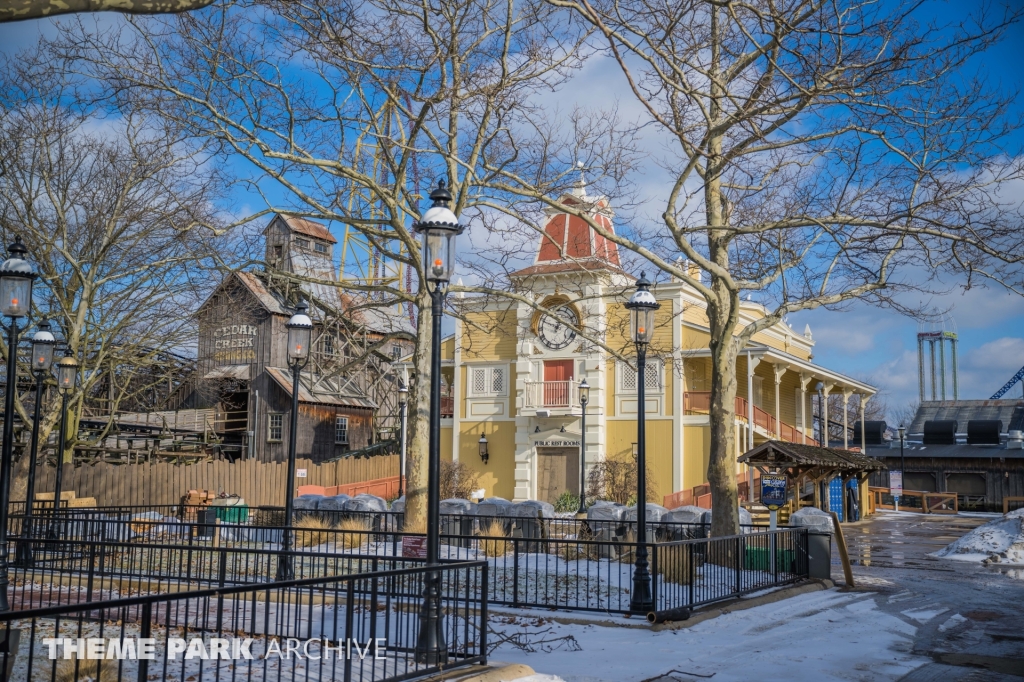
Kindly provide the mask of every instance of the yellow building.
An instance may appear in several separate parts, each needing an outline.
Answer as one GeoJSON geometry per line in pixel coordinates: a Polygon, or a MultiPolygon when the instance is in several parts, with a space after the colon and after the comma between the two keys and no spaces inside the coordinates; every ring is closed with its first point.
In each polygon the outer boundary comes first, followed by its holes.
{"type": "MultiPolygon", "coordinates": [[[[452,386],[442,425],[442,452],[478,471],[485,493],[516,500],[537,499],[553,502],[564,490],[579,491],[582,432],[578,385],[585,377],[591,389],[586,422],[585,454],[588,467],[606,458],[630,458],[637,433],[636,374],[628,362],[635,353],[628,339],[626,301],[634,289],[635,277],[622,270],[616,246],[591,230],[584,220],[550,209],[533,265],[512,274],[514,288],[569,324],[562,324],[525,303],[491,299],[463,298],[464,320],[457,320],[454,335],[445,340],[443,351],[446,379],[452,386]],[[478,445],[481,435],[488,440],[489,461],[482,462],[478,445]],[[604,346],[585,340],[568,325],[582,328],[604,346]]],[[[710,357],[705,303],[688,279],[657,283],[651,290],[660,303],[657,332],[649,350],[646,374],[647,457],[653,480],[647,484],[661,497],[706,483],[709,446],[710,357]]],[[[813,443],[811,396],[820,381],[826,394],[836,393],[861,410],[875,388],[812,363],[814,343],[809,329],[800,334],[781,322],[755,337],[738,362],[737,455],[769,438],[813,443]]],[[[559,200],[566,205],[583,205],[611,231],[613,214],[605,197],[588,196],[582,183],[559,200]]],[[[764,309],[755,302],[743,302],[742,323],[764,315],[764,309]]]]}

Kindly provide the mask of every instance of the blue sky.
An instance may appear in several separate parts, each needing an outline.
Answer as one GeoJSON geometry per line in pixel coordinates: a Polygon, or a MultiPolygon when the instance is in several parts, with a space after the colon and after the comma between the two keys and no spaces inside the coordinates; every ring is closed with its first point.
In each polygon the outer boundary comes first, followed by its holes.
{"type": "MultiPolygon", "coordinates": [[[[888,403],[894,406],[908,403],[917,397],[916,335],[919,323],[887,310],[881,310],[862,304],[854,304],[844,311],[814,311],[790,316],[793,328],[800,331],[810,323],[816,343],[815,362],[870,382],[881,388],[888,403]]],[[[949,310],[951,321],[946,322],[947,329],[955,325],[960,338],[961,398],[989,398],[1024,362],[1024,298],[995,289],[975,289],[967,292],[956,291],[924,302],[933,308],[949,310]]],[[[1024,89],[1024,74],[1020,67],[1024,60],[1024,25],[1013,28],[1002,43],[990,51],[979,63],[995,82],[1011,90],[1024,89]]],[[[32,45],[41,34],[52,34],[52,19],[0,25],[0,52],[9,53],[32,45]]],[[[604,81],[608,75],[601,70],[616,68],[609,62],[583,74],[578,82],[569,85],[565,94],[591,92],[595,80],[604,81]]],[[[968,3],[940,1],[933,6],[937,14],[953,19],[968,3]]],[[[118,20],[107,13],[88,18],[103,23],[118,20]]],[[[1019,384],[1008,395],[1019,398],[1022,389],[1019,384]]]]}

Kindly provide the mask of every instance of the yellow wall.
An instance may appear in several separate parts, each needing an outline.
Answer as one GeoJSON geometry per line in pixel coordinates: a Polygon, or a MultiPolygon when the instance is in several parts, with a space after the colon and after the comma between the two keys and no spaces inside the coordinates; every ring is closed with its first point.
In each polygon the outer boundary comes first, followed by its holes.
{"type": "Polygon", "coordinates": [[[482,422],[462,422],[461,427],[460,448],[460,460],[470,468],[479,473],[479,487],[484,488],[488,497],[497,496],[509,499],[514,498],[515,476],[515,423],[511,421],[486,421],[482,422]],[[480,460],[478,440],[482,432],[488,440],[489,460],[486,465],[480,460]]]}
{"type": "Polygon", "coordinates": [[[517,336],[517,318],[514,309],[495,312],[469,312],[461,326],[463,333],[461,344],[462,356],[464,361],[514,360],[516,356],[517,336]]]}
{"type": "Polygon", "coordinates": [[[710,427],[706,426],[686,425],[683,432],[684,445],[683,478],[683,490],[688,489],[706,482],[707,470],[709,458],[710,436],[710,427]]]}
{"type": "Polygon", "coordinates": [[[454,336],[442,340],[441,353],[442,360],[454,360],[454,350],[455,346],[454,341],[454,336]]]}
{"type": "Polygon", "coordinates": [[[449,426],[442,426],[440,434],[441,446],[441,459],[449,462],[453,461],[453,428],[449,426]]]}
{"type": "MultiPolygon", "coordinates": [[[[651,475],[648,481],[649,497],[661,500],[664,496],[672,493],[672,420],[648,420],[646,427],[646,455],[648,469],[651,475]]],[[[606,442],[606,452],[609,459],[626,459],[632,457],[632,443],[637,441],[637,422],[631,420],[607,421],[606,442]]]]}

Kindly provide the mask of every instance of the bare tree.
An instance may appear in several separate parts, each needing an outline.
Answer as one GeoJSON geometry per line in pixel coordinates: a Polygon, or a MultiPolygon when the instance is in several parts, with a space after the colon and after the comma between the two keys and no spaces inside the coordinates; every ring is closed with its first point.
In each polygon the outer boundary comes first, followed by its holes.
{"type": "Polygon", "coordinates": [[[115,11],[130,14],[143,14],[174,13],[197,9],[210,5],[215,0],[7,0],[0,8],[0,23],[53,16],[72,13],[115,11]]]}
{"type": "MultiPolygon", "coordinates": [[[[267,213],[281,210],[338,224],[363,236],[384,259],[421,272],[419,245],[410,224],[426,207],[423,200],[438,176],[450,180],[456,213],[472,212],[481,181],[476,171],[487,147],[504,145],[506,128],[520,124],[537,90],[554,88],[578,60],[574,53],[584,33],[556,19],[557,9],[535,3],[520,5],[492,0],[373,0],[359,5],[333,0],[288,3],[241,2],[220,11],[141,21],[129,18],[125,30],[108,33],[68,31],[59,42],[67,58],[115,86],[118,97],[136,109],[154,113],[190,131],[197,139],[216,140],[222,155],[245,161],[254,172],[245,181],[267,201],[267,213]]],[[[408,524],[425,526],[425,513],[430,315],[419,314],[414,374],[409,403],[408,524]]],[[[350,293],[373,298],[381,309],[401,303],[429,312],[429,294],[421,277],[411,287],[381,278],[345,283],[350,293]]],[[[315,284],[336,287],[339,282],[320,280],[315,284]]]]}
{"type": "Polygon", "coordinates": [[[920,404],[917,400],[913,400],[908,403],[901,404],[891,407],[888,411],[888,417],[891,422],[887,425],[891,430],[903,426],[909,428],[917,414],[920,404]]]}
{"type": "MultiPolygon", "coordinates": [[[[72,81],[49,65],[44,55],[36,53],[5,60],[0,96],[0,236],[7,244],[17,236],[24,241],[40,276],[35,286],[33,319],[46,315],[54,323],[61,350],[80,362],[80,389],[72,399],[68,423],[68,450],[59,457],[66,463],[77,442],[78,422],[88,409],[92,418],[114,415],[122,405],[142,403],[155,386],[164,386],[182,367],[170,357],[194,357],[194,311],[211,279],[200,270],[217,263],[206,226],[216,222],[212,204],[218,184],[205,168],[202,150],[182,143],[171,129],[134,115],[105,122],[75,103],[72,81]]],[[[31,416],[42,420],[41,436],[44,440],[58,418],[59,405],[53,392],[44,414],[31,416]]],[[[14,499],[18,498],[28,463],[23,456],[16,471],[14,499]]],[[[101,443],[110,428],[110,421],[84,444],[101,443]]],[[[26,423],[29,418],[20,402],[17,409],[26,423]]],[[[3,345],[4,358],[12,350],[3,345]]]]}
{"type": "Polygon", "coordinates": [[[590,215],[593,206],[559,207],[578,215],[646,270],[689,281],[704,299],[712,360],[709,482],[712,486],[715,536],[738,532],[734,416],[737,356],[756,334],[796,312],[820,307],[839,308],[855,298],[914,315],[907,292],[931,292],[995,282],[1020,291],[1020,263],[1024,250],[1018,207],[1009,191],[1022,176],[1022,160],[1008,138],[1017,123],[1008,116],[1009,97],[987,90],[983,77],[962,66],[997,40],[1016,16],[980,4],[966,21],[948,26],[925,25],[917,19],[919,4],[808,0],[683,0],[668,3],[645,0],[547,0],[597,32],[600,56],[615,64],[623,91],[643,112],[635,121],[581,107],[547,126],[509,132],[510,143],[482,161],[490,189],[511,212],[533,214],[555,203],[577,158],[592,185],[616,200],[621,230],[616,234],[590,215]],[[757,319],[740,319],[740,302],[750,294],[764,307],[757,319]],[[703,278],[691,277],[690,264],[702,270],[703,278]]]}

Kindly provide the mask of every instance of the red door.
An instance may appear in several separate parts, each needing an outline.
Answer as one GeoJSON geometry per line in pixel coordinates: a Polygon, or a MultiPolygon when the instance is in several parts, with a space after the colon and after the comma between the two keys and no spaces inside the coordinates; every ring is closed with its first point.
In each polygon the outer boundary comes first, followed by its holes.
{"type": "Polygon", "coordinates": [[[569,407],[570,387],[574,377],[574,360],[544,361],[544,407],[569,407]]]}

